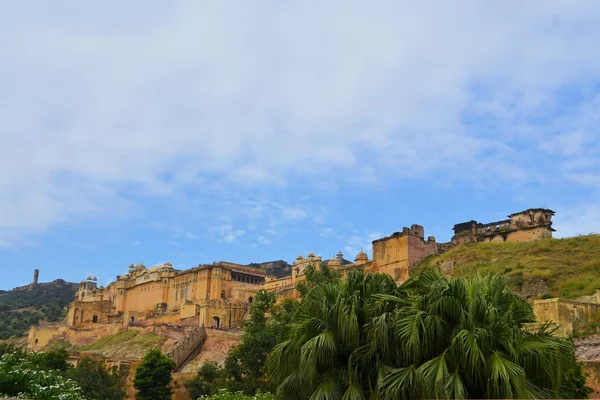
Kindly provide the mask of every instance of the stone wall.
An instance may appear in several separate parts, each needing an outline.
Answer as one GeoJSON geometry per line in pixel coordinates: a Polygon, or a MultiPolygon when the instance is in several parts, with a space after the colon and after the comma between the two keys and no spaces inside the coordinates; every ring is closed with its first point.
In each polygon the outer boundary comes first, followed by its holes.
{"type": "Polygon", "coordinates": [[[573,332],[573,328],[575,324],[589,322],[593,316],[600,308],[600,304],[582,302],[557,298],[543,300],[533,300],[533,307],[536,318],[539,323],[550,321],[557,324],[560,328],[559,333],[565,336],[569,335],[573,332]]]}
{"type": "Polygon", "coordinates": [[[204,326],[201,326],[189,332],[185,339],[177,345],[170,351],[166,354],[169,358],[176,362],[177,367],[181,366],[187,358],[203,344],[206,339],[206,330],[204,326]]]}
{"type": "Polygon", "coordinates": [[[524,279],[520,294],[523,298],[529,299],[541,294],[549,293],[550,291],[546,278],[542,277],[532,277],[524,279]]]}
{"type": "Polygon", "coordinates": [[[433,238],[429,240],[425,241],[422,238],[410,235],[408,238],[408,247],[409,267],[409,271],[427,257],[438,253],[438,249],[437,244],[433,238]]]}

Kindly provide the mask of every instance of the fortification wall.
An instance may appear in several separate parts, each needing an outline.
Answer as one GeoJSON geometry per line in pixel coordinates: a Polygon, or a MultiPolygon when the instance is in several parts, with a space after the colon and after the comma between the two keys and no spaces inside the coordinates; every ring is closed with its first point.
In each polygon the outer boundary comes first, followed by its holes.
{"type": "Polygon", "coordinates": [[[438,253],[438,248],[437,243],[433,240],[424,241],[420,238],[415,236],[410,235],[408,238],[408,251],[409,271],[427,257],[438,253]]]}
{"type": "Polygon", "coordinates": [[[204,326],[201,326],[189,332],[185,339],[177,345],[170,351],[166,355],[174,361],[175,361],[178,367],[200,346],[203,344],[206,339],[206,330],[204,326]]]}
{"type": "Polygon", "coordinates": [[[580,323],[585,323],[591,321],[594,313],[600,310],[600,304],[592,303],[588,303],[577,301],[557,298],[542,300],[534,300],[533,305],[533,309],[538,323],[543,323],[549,321],[557,324],[560,328],[559,333],[565,336],[570,335],[573,331],[574,326],[580,323]]]}

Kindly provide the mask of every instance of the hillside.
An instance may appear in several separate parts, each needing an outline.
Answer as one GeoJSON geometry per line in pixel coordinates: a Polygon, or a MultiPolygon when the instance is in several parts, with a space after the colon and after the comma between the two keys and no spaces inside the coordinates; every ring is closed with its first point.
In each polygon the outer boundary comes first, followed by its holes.
{"type": "Polygon", "coordinates": [[[247,265],[255,268],[263,268],[266,270],[267,274],[277,276],[275,277],[280,278],[291,275],[291,265],[283,260],[279,260],[275,261],[266,262],[258,263],[252,263],[247,265]]]}
{"type": "MultiPolygon", "coordinates": [[[[86,345],[73,347],[72,349],[81,352],[88,352],[101,354],[106,357],[116,359],[141,359],[145,353],[151,349],[160,348],[162,344],[166,342],[167,338],[156,335],[152,333],[144,333],[134,330],[128,330],[110,335],[101,337],[97,340],[86,345]]],[[[171,341],[168,343],[172,345],[171,341]]]]}
{"type": "Polygon", "coordinates": [[[51,322],[62,320],[66,314],[66,306],[73,300],[78,284],[66,282],[62,280],[57,280],[50,283],[42,283],[30,290],[16,289],[9,291],[0,291],[0,340],[4,340],[14,336],[17,337],[25,335],[30,325],[36,324],[39,320],[47,320],[51,322]]]}
{"type": "Polygon", "coordinates": [[[535,242],[513,243],[479,243],[460,246],[442,254],[425,259],[415,270],[419,270],[427,266],[441,267],[445,270],[453,262],[453,267],[447,270],[451,276],[460,277],[471,276],[477,273],[493,272],[503,274],[512,278],[518,288],[529,281],[544,281],[548,288],[546,296],[550,295],[566,298],[575,298],[585,295],[592,295],[600,286],[600,235],[589,235],[563,239],[552,239],[535,242]]]}

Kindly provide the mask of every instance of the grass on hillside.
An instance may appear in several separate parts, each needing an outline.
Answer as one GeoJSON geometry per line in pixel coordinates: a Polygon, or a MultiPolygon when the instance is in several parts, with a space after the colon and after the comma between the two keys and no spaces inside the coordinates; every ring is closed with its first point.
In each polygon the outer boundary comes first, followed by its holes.
{"type": "Polygon", "coordinates": [[[427,266],[434,266],[439,267],[443,262],[454,261],[454,266],[451,275],[455,277],[464,277],[491,272],[513,277],[520,275],[525,279],[532,277],[543,277],[547,280],[551,295],[566,298],[575,298],[585,295],[592,295],[600,286],[600,235],[590,235],[563,239],[551,239],[532,242],[510,243],[482,243],[462,245],[440,255],[430,257],[424,260],[416,269],[417,271],[427,266]]]}
{"type": "Polygon", "coordinates": [[[111,335],[105,336],[92,343],[82,346],[77,349],[79,351],[87,351],[102,352],[107,351],[114,347],[126,347],[134,349],[149,349],[161,344],[166,340],[166,338],[150,333],[141,333],[138,331],[132,330],[128,330],[111,335]]]}

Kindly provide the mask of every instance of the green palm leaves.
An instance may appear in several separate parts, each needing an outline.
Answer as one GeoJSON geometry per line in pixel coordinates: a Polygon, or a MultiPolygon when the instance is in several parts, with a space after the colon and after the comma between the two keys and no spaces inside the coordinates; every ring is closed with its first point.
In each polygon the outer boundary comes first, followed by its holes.
{"type": "Polygon", "coordinates": [[[435,270],[427,270],[398,287],[386,274],[367,275],[360,271],[352,271],[343,284],[318,285],[309,291],[300,306],[288,338],[277,345],[269,356],[268,365],[271,377],[278,384],[278,394],[285,399],[344,400],[422,398],[550,398],[578,396],[579,391],[566,378],[579,370],[573,355],[572,343],[566,339],[555,337],[546,325],[534,333],[524,332],[521,325],[535,321],[532,309],[526,301],[507,289],[507,282],[503,277],[491,275],[466,279],[448,279],[435,270]]]}

